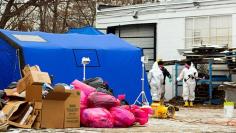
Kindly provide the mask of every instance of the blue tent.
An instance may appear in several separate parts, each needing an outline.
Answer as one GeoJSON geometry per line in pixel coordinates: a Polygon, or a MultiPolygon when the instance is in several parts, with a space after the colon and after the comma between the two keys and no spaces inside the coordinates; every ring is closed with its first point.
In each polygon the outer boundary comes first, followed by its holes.
{"type": "MultiPolygon", "coordinates": [[[[112,34],[106,35],[96,35],[96,36],[76,34],[56,34],[40,32],[20,32],[16,31],[0,30],[0,73],[1,71],[0,80],[0,89],[4,89],[10,82],[18,80],[21,76],[21,71],[25,64],[34,65],[39,65],[42,71],[45,71],[54,76],[54,83],[70,83],[75,79],[82,80],[83,74],[83,68],[81,64],[81,57],[89,57],[91,61],[87,66],[86,73],[86,78],[101,77],[108,82],[113,89],[115,96],[119,94],[125,94],[129,102],[133,103],[141,90],[141,63],[140,58],[142,54],[142,50],[131,45],[112,34]]],[[[148,98],[150,102],[150,95],[148,83],[146,81],[145,87],[148,98]]]]}
{"type": "Polygon", "coordinates": [[[87,27],[75,28],[70,28],[68,32],[66,33],[76,33],[90,35],[104,35],[104,33],[103,33],[95,28],[94,28],[90,26],[85,26],[87,27]]]}

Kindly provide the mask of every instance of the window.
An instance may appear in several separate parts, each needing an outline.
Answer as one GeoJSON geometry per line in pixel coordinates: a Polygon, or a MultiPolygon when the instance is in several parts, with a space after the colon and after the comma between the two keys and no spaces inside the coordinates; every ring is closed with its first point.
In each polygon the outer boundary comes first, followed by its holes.
{"type": "Polygon", "coordinates": [[[185,31],[185,42],[186,48],[190,48],[195,46],[206,45],[214,45],[230,47],[232,43],[232,17],[230,16],[205,16],[203,17],[196,17],[186,18],[185,31]]]}

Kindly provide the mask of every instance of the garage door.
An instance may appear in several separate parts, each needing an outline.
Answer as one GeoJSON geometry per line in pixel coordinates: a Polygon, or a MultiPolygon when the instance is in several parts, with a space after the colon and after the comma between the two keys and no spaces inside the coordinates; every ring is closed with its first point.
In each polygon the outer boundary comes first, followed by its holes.
{"type": "Polygon", "coordinates": [[[139,24],[135,25],[128,25],[113,27],[109,27],[108,29],[108,33],[113,33],[132,44],[143,49],[144,55],[149,57],[149,62],[150,63],[146,64],[146,70],[150,70],[152,66],[152,65],[156,59],[156,24],[139,24]]]}

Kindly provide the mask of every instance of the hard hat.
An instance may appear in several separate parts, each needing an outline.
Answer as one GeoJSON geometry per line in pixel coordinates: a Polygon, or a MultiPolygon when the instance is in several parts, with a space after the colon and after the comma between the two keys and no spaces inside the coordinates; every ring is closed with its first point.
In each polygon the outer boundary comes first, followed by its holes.
{"type": "Polygon", "coordinates": [[[157,62],[162,61],[164,60],[161,59],[157,59],[157,62]]]}

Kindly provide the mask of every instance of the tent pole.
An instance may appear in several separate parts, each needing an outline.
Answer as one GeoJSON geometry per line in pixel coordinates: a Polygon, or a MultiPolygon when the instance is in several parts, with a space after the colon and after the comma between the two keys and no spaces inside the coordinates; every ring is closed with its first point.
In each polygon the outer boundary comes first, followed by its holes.
{"type": "Polygon", "coordinates": [[[86,73],[86,64],[83,64],[83,81],[87,80],[86,79],[86,76],[85,78],[86,75],[85,76],[86,73]]]}

